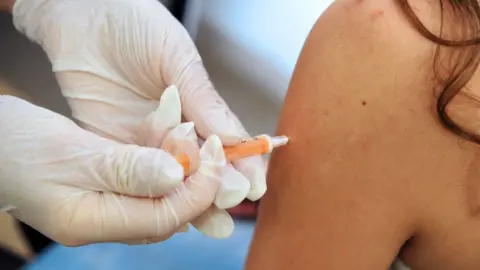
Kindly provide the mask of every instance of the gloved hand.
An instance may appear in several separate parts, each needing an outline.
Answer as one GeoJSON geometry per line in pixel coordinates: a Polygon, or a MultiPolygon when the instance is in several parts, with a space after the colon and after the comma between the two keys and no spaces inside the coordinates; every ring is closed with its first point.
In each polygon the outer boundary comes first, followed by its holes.
{"type": "MultiPolygon", "coordinates": [[[[157,108],[159,99],[164,89],[170,85],[178,85],[182,106],[182,114],[186,121],[194,122],[196,130],[200,137],[205,138],[212,134],[217,134],[225,146],[237,143],[248,136],[243,127],[214,89],[203,66],[201,59],[187,32],[157,0],[17,0],[13,8],[14,22],[18,29],[43,47],[51,61],[63,94],[67,99],[72,109],[74,116],[84,128],[102,136],[119,142],[159,147],[161,140],[144,138],[141,131],[146,116],[157,108]]],[[[233,207],[239,203],[246,197],[252,200],[258,200],[266,191],[265,172],[262,158],[257,156],[242,160],[229,165],[224,169],[220,189],[215,200],[215,205],[221,209],[233,207]]],[[[166,130],[157,129],[159,138],[164,138],[166,130]]],[[[165,118],[160,121],[171,121],[165,118]]],[[[210,213],[206,216],[216,216],[210,213]]]]}
{"type": "MultiPolygon", "coordinates": [[[[82,129],[70,120],[60,115],[11,96],[0,96],[0,209],[8,211],[15,217],[64,245],[80,245],[99,242],[147,240],[155,243],[168,237],[182,226],[209,209],[213,202],[220,184],[221,170],[226,164],[221,142],[217,136],[211,135],[199,151],[198,171],[183,182],[183,169],[171,155],[162,150],[118,143],[82,129]]],[[[182,124],[170,131],[171,134],[181,134],[182,124]]]]}

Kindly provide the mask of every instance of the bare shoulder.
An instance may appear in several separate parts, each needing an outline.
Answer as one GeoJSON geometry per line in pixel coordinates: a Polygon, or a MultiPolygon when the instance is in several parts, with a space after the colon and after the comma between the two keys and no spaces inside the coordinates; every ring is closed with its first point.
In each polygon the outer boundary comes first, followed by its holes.
{"type": "MultiPolygon", "coordinates": [[[[439,87],[433,72],[434,56],[436,45],[423,37],[413,25],[399,1],[341,0],[334,3],[318,21],[312,30],[298,61],[287,97],[279,126],[279,133],[287,133],[292,137],[293,145],[284,151],[279,151],[278,155],[304,155],[314,145],[319,155],[314,158],[315,162],[339,170],[350,168],[351,173],[345,172],[347,179],[355,179],[362,174],[367,174],[369,181],[356,182],[352,185],[367,185],[378,187],[389,198],[398,197],[390,202],[405,209],[408,204],[413,210],[407,215],[413,224],[416,216],[424,216],[435,209],[422,209],[419,205],[436,201],[439,196],[444,196],[453,181],[461,182],[466,176],[466,169],[475,157],[471,146],[461,147],[458,136],[443,128],[435,111],[435,89],[439,87]]],[[[435,30],[439,19],[430,1],[409,1],[416,14],[428,28],[435,30]]],[[[315,165],[316,170],[320,170],[321,165],[315,165]]]]}
{"type": "MultiPolygon", "coordinates": [[[[260,215],[247,269],[261,269],[272,262],[264,258],[278,258],[278,269],[303,268],[302,261],[321,269],[387,269],[405,242],[416,235],[425,220],[445,211],[444,205],[453,202],[450,211],[458,210],[459,186],[452,186],[452,182],[459,182],[466,177],[466,169],[475,157],[473,153],[459,146],[459,138],[442,127],[434,110],[435,99],[434,90],[437,85],[432,74],[435,45],[423,37],[413,26],[398,1],[342,0],[334,3],[320,18],[309,35],[296,66],[280,119],[277,133],[288,135],[291,139],[289,145],[279,149],[272,156],[269,172],[269,189],[262,203],[260,215]],[[309,248],[294,250],[292,245],[309,242],[309,248]]],[[[430,11],[429,1],[411,0],[410,4],[427,26],[434,27],[438,17],[430,11]]]]}

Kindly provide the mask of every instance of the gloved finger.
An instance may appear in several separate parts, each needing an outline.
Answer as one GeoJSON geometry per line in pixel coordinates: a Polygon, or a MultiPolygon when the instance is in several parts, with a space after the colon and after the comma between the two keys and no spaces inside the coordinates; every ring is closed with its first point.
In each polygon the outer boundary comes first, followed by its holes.
{"type": "Polygon", "coordinates": [[[210,237],[219,239],[228,238],[233,233],[234,227],[234,222],[231,216],[226,210],[221,210],[213,205],[199,217],[192,221],[191,223],[197,230],[210,237]]]}
{"type": "Polygon", "coordinates": [[[222,171],[222,177],[220,189],[217,193],[215,200],[215,206],[221,209],[226,209],[231,208],[241,203],[245,198],[249,192],[250,188],[250,183],[247,178],[240,173],[229,163],[222,171]]]}
{"type": "MultiPolygon", "coordinates": [[[[198,170],[173,192],[169,193],[161,198],[137,198],[104,192],[93,192],[85,195],[76,206],[75,216],[71,217],[68,226],[54,239],[61,239],[65,233],[64,239],[69,239],[67,245],[81,245],[89,243],[102,242],[127,241],[137,239],[143,239],[153,237],[168,237],[183,225],[198,217],[209,208],[212,204],[220,184],[221,171],[226,163],[221,142],[217,136],[210,136],[200,150],[200,162],[198,170]],[[84,230],[88,226],[91,230],[84,230]]],[[[71,209],[66,209],[64,213],[72,213],[71,209]]]]}
{"type": "Polygon", "coordinates": [[[139,131],[139,144],[151,147],[159,148],[167,132],[181,123],[181,108],[180,97],[176,85],[171,85],[163,93],[160,99],[159,106],[155,111],[150,113],[142,124],[139,131]]]}
{"type": "Polygon", "coordinates": [[[266,181],[266,177],[265,162],[262,156],[254,156],[246,158],[233,162],[236,169],[244,176],[249,180],[250,184],[250,189],[247,195],[247,198],[253,201],[260,199],[265,193],[267,189],[266,181]]]}

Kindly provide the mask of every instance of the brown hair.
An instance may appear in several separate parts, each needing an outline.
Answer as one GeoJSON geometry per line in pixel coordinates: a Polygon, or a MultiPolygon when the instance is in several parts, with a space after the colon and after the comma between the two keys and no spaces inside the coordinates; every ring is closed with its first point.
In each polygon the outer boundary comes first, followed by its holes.
{"type": "Polygon", "coordinates": [[[468,130],[457,123],[447,114],[447,108],[450,102],[468,83],[476,71],[480,63],[480,6],[477,0],[438,0],[438,4],[440,9],[440,25],[439,34],[435,34],[424,25],[410,4],[408,0],[398,0],[401,6],[413,24],[424,37],[437,44],[434,62],[434,70],[436,77],[442,81],[442,88],[438,96],[436,107],[437,114],[444,126],[450,130],[463,138],[480,144],[480,136],[468,130]],[[459,32],[464,35],[460,40],[444,38],[446,18],[445,20],[446,11],[451,12],[454,21],[462,24],[459,32]],[[455,60],[449,71],[447,71],[447,76],[440,75],[442,64],[441,54],[442,48],[455,49],[455,60]]]}

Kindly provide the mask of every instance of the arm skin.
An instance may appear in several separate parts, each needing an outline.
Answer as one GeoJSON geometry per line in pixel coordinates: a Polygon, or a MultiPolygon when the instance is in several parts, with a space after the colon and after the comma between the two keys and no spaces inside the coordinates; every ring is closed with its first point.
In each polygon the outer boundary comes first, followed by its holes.
{"type": "MultiPolygon", "coordinates": [[[[437,196],[445,192],[452,180],[464,174],[465,165],[474,158],[458,145],[458,137],[443,129],[434,112],[432,61],[434,45],[421,36],[411,25],[395,1],[355,0],[337,0],[321,17],[309,35],[296,67],[280,119],[278,134],[284,134],[292,138],[288,145],[279,149],[272,155],[268,175],[269,190],[262,201],[256,230],[246,265],[247,270],[327,269],[332,270],[385,270],[390,266],[407,240],[419,234],[426,217],[438,210],[435,206],[437,196]]],[[[434,18],[433,10],[439,10],[429,6],[429,1],[411,0],[412,4],[422,17],[434,18]]]]}

